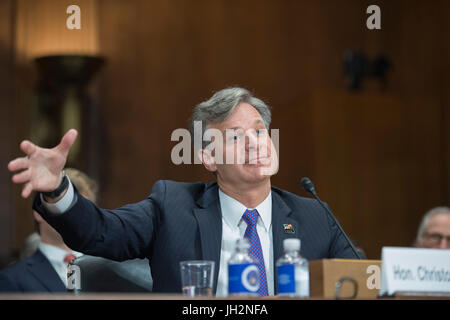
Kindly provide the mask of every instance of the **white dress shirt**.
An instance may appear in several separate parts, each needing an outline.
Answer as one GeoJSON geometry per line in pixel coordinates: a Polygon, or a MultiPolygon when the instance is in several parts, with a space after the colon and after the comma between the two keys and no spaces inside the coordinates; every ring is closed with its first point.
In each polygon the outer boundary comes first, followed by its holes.
{"type": "MultiPolygon", "coordinates": [[[[61,279],[65,287],[67,287],[67,264],[64,260],[64,258],[68,253],[68,252],[58,247],[41,242],[38,248],[49,261],[61,279]]],[[[71,251],[77,258],[83,255],[83,254],[75,251],[71,251]]]]}
{"type": "Polygon", "coordinates": [[[255,208],[247,208],[242,204],[233,198],[227,195],[219,189],[219,197],[222,216],[222,236],[219,273],[216,296],[223,297],[228,295],[228,262],[235,249],[236,241],[243,238],[248,224],[241,218],[247,209],[256,209],[260,215],[257,223],[257,231],[261,243],[266,271],[267,282],[269,295],[273,295],[274,291],[273,258],[272,233],[272,226],[271,222],[272,212],[272,198],[270,192],[266,199],[255,208]]]}
{"type": "Polygon", "coordinates": [[[48,211],[54,214],[59,214],[63,213],[68,210],[74,198],[74,191],[73,186],[68,176],[67,177],[67,178],[69,182],[68,188],[64,196],[55,203],[50,203],[46,201],[45,200],[42,193],[40,193],[40,197],[41,201],[44,205],[48,211]]]}
{"type": "MultiPolygon", "coordinates": [[[[266,199],[255,208],[247,208],[242,204],[224,193],[219,188],[219,197],[222,215],[222,236],[220,260],[218,282],[216,295],[224,297],[228,295],[228,261],[235,249],[236,240],[244,237],[244,234],[248,224],[241,217],[247,209],[256,209],[260,215],[257,224],[257,230],[260,240],[266,269],[266,273],[269,296],[274,294],[273,251],[272,226],[271,222],[272,212],[272,198],[270,192],[266,199]]],[[[55,214],[61,214],[68,210],[73,200],[74,193],[72,184],[69,179],[69,187],[67,192],[58,202],[51,204],[45,201],[41,195],[41,200],[45,207],[51,212],[55,214]]]]}

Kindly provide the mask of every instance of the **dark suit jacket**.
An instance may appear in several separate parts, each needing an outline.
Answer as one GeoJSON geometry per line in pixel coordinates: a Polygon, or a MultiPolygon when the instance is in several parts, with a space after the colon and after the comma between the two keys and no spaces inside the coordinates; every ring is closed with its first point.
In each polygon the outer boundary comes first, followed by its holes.
{"type": "MultiPolygon", "coordinates": [[[[189,260],[212,260],[216,262],[214,293],[217,286],[222,235],[222,216],[218,193],[218,185],[214,183],[186,183],[163,180],[155,184],[148,198],[138,203],[126,205],[114,210],[101,209],[75,191],[75,198],[70,209],[62,215],[53,216],[47,212],[37,195],[33,206],[63,237],[66,244],[73,249],[90,255],[99,256],[119,261],[136,258],[148,258],[150,262],[154,292],[181,292],[181,280],[179,266],[180,261],[189,260]]],[[[301,254],[309,260],[325,258],[357,258],[333,221],[315,200],[301,197],[272,186],[272,222],[274,263],[283,253],[283,240],[290,237],[301,238],[301,254]],[[283,224],[292,224],[295,233],[285,233],[283,224]]]]}
{"type": "Polygon", "coordinates": [[[0,292],[66,292],[66,287],[49,261],[39,249],[30,257],[12,266],[0,271],[0,292]]]}

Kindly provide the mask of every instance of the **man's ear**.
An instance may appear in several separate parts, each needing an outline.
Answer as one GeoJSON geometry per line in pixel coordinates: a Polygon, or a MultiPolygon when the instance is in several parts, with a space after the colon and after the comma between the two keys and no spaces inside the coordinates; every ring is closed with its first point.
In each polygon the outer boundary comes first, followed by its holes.
{"type": "Polygon", "coordinates": [[[212,156],[211,151],[206,149],[199,149],[197,155],[200,160],[208,171],[213,172],[217,171],[217,167],[214,156],[212,156]]]}

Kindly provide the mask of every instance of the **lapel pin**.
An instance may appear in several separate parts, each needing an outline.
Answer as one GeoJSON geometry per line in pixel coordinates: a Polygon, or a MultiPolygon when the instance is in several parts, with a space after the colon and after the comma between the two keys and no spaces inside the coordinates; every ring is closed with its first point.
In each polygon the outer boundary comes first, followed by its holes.
{"type": "Polygon", "coordinates": [[[295,233],[295,231],[292,225],[293,224],[283,224],[285,234],[286,233],[295,233]]]}

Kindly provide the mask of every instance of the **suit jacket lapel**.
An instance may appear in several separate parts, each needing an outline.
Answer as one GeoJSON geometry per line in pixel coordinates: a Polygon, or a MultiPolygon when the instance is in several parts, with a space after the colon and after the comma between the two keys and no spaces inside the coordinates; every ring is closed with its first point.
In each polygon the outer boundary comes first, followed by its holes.
{"type": "Polygon", "coordinates": [[[213,290],[214,294],[216,293],[220,263],[220,255],[222,236],[222,218],[218,194],[218,185],[214,183],[208,185],[206,190],[201,198],[197,202],[199,207],[194,209],[194,214],[198,223],[200,235],[202,254],[202,259],[215,261],[214,283],[213,290]]]}
{"type": "Polygon", "coordinates": [[[51,292],[62,292],[66,291],[65,285],[64,285],[59,276],[51,264],[48,260],[42,253],[40,250],[37,250],[35,254],[27,261],[27,267],[31,274],[46,288],[51,292]]]}
{"type": "MultiPolygon", "coordinates": [[[[219,269],[220,265],[220,256],[222,237],[222,217],[219,200],[217,183],[213,183],[208,185],[206,190],[201,198],[197,202],[199,207],[194,209],[194,214],[197,220],[200,232],[202,255],[202,259],[215,261],[214,285],[213,290],[214,294],[216,293],[219,269]]],[[[276,266],[276,261],[283,253],[283,240],[289,238],[300,238],[298,222],[290,217],[292,211],[276,191],[276,188],[272,188],[272,222],[273,244],[273,265],[275,284],[275,293],[277,289],[276,266]],[[292,225],[293,233],[285,231],[285,225],[292,225]]]]}
{"type": "Polygon", "coordinates": [[[273,266],[274,284],[275,292],[277,292],[276,262],[283,254],[283,243],[284,239],[291,238],[300,238],[299,233],[299,227],[298,222],[290,217],[292,211],[276,191],[276,189],[272,188],[272,223],[273,245],[273,266]]]}

